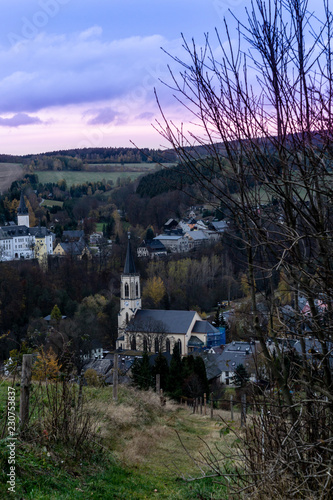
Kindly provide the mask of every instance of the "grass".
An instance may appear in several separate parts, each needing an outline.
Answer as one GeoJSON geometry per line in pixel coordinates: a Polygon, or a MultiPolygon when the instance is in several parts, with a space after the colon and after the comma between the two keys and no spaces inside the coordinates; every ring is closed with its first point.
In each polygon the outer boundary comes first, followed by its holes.
{"type": "Polygon", "coordinates": [[[83,184],[87,182],[110,181],[114,184],[116,184],[118,178],[123,179],[129,179],[134,180],[144,173],[140,172],[107,172],[71,171],[36,171],[39,182],[43,184],[48,183],[56,183],[60,180],[65,180],[68,187],[75,185],[83,184]]]}
{"type": "MultiPolygon", "coordinates": [[[[199,471],[190,457],[184,450],[178,435],[193,456],[199,456],[199,452],[208,452],[202,438],[212,447],[217,442],[221,445],[219,433],[220,426],[207,416],[191,414],[191,411],[168,401],[165,407],[160,406],[159,399],[154,392],[139,392],[131,388],[120,387],[118,402],[112,401],[112,388],[87,388],[83,391],[89,402],[88,409],[94,417],[97,428],[97,437],[92,436],[89,449],[74,459],[71,449],[64,444],[45,441],[36,438],[17,441],[16,454],[16,494],[12,498],[37,499],[103,499],[107,498],[120,499],[219,499],[228,498],[226,491],[213,479],[208,478],[198,481],[184,481],[182,477],[199,476],[199,471]],[[102,448],[96,444],[99,439],[102,444],[102,448]]],[[[1,440],[0,445],[0,497],[7,497],[6,475],[8,466],[6,440],[1,440]]],[[[7,382],[0,385],[0,403],[3,409],[7,392],[7,382]]],[[[19,388],[17,388],[17,398],[19,398],[19,388]]]]}
{"type": "Polygon", "coordinates": [[[41,204],[41,206],[48,207],[58,206],[58,207],[62,208],[63,206],[63,202],[54,200],[44,200],[41,204]]]}

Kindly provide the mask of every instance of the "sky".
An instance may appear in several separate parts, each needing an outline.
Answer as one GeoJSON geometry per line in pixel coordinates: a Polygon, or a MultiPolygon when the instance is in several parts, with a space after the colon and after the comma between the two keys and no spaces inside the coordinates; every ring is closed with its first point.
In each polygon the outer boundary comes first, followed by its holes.
{"type": "Polygon", "coordinates": [[[132,147],[132,142],[139,147],[162,148],[169,146],[152,126],[160,117],[154,93],[155,87],[168,118],[180,122],[188,119],[184,110],[172,96],[172,91],[160,82],[169,82],[168,64],[174,64],[168,54],[184,59],[181,34],[189,41],[193,37],[199,45],[203,42],[205,32],[213,36],[217,27],[223,40],[225,36],[222,22],[229,9],[237,15],[245,15],[246,0],[3,0],[0,7],[0,153],[17,154],[39,153],[64,149],[90,147],[132,147]]]}
{"type": "Polygon", "coordinates": [[[222,20],[228,9],[244,8],[246,2],[241,0],[5,0],[0,4],[0,153],[17,154],[39,153],[64,149],[88,147],[132,147],[131,141],[139,147],[168,147],[152,125],[160,116],[154,94],[155,87],[169,118],[182,120],[184,112],[172,97],[172,93],[159,80],[168,81],[169,75],[167,67],[172,61],[162,49],[175,56],[183,57],[181,34],[190,40],[193,36],[200,44],[206,32],[213,33],[215,28],[222,25],[222,20]]]}

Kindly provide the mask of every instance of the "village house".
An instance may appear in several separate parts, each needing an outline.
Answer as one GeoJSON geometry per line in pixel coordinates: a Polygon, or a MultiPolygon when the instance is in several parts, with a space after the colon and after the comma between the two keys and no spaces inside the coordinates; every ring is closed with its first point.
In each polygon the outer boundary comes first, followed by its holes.
{"type": "Polygon", "coordinates": [[[141,244],[137,249],[137,256],[140,258],[158,258],[167,255],[167,250],[165,246],[157,239],[152,239],[154,240],[144,240],[141,244]]]}
{"type": "Polygon", "coordinates": [[[177,253],[188,252],[189,250],[189,243],[188,238],[186,238],[182,235],[175,235],[161,234],[154,238],[154,240],[158,240],[159,241],[164,245],[167,250],[173,253],[177,253]]]}
{"type": "Polygon", "coordinates": [[[249,380],[253,382],[257,382],[259,374],[262,368],[260,364],[260,358],[259,356],[261,352],[260,343],[257,341],[246,342],[238,341],[234,341],[225,345],[222,353],[216,354],[211,351],[201,354],[205,364],[208,380],[212,382],[214,381],[220,384],[234,386],[234,378],[237,366],[243,365],[249,376],[249,380]]]}
{"type": "Polygon", "coordinates": [[[29,213],[25,202],[23,193],[21,193],[20,203],[17,212],[17,226],[13,223],[0,227],[0,261],[11,261],[21,259],[37,259],[41,265],[47,265],[47,256],[53,254],[53,242],[55,235],[45,227],[38,226],[36,227],[30,227],[29,213]]]}
{"type": "Polygon", "coordinates": [[[78,241],[74,240],[71,241],[59,242],[56,246],[53,252],[55,256],[56,255],[62,257],[69,256],[74,257],[80,260],[83,258],[91,259],[92,258],[90,249],[82,237],[78,241]]]}

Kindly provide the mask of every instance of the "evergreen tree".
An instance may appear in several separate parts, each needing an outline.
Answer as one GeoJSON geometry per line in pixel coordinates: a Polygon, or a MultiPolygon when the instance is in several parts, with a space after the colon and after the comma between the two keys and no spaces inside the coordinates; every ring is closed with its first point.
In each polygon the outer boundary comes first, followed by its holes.
{"type": "Polygon", "coordinates": [[[134,384],[140,389],[147,390],[153,386],[152,370],[149,363],[149,357],[147,352],[144,352],[142,359],[136,358],[132,366],[132,379],[134,384]]]}
{"type": "Polygon", "coordinates": [[[155,360],[155,363],[152,370],[154,379],[156,380],[156,375],[160,373],[160,388],[164,390],[166,390],[169,373],[169,368],[167,360],[160,351],[158,355],[155,360]]]}
{"type": "Polygon", "coordinates": [[[234,377],[232,378],[232,382],[238,387],[242,388],[245,387],[250,378],[250,377],[243,364],[239,364],[236,368],[234,377]]]}
{"type": "Polygon", "coordinates": [[[152,240],[155,236],[154,232],[152,227],[151,226],[147,229],[146,234],[146,241],[152,240]]]}
{"type": "Polygon", "coordinates": [[[178,400],[182,394],[183,370],[181,356],[178,342],[176,343],[173,349],[173,353],[170,364],[168,380],[167,385],[167,390],[171,398],[178,400]]]}

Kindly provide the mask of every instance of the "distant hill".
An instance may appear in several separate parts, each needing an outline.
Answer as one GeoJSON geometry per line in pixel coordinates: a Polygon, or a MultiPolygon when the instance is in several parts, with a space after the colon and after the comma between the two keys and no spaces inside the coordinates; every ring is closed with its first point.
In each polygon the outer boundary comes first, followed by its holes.
{"type": "Polygon", "coordinates": [[[90,148],[63,150],[48,152],[40,154],[22,155],[24,156],[0,154],[0,163],[21,163],[24,165],[31,165],[37,170],[81,170],[84,164],[92,163],[97,164],[120,163],[118,164],[135,163],[173,163],[177,161],[177,154],[172,150],[159,150],[144,148],[139,150],[135,148],[111,148],[90,148]]]}

